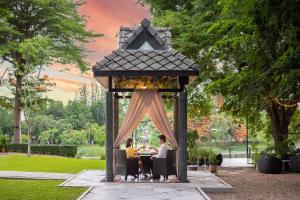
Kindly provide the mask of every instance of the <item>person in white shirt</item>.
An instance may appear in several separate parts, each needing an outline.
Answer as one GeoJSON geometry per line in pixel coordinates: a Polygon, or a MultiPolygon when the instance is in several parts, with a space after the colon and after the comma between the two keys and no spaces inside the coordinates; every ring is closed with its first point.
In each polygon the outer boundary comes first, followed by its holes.
{"type": "MultiPolygon", "coordinates": [[[[158,149],[154,147],[149,147],[149,149],[151,149],[155,151],[155,152],[151,157],[150,167],[153,171],[153,160],[159,158],[166,158],[168,150],[170,149],[168,145],[166,143],[166,137],[164,135],[160,135],[159,137],[160,143],[161,145],[159,149],[158,149]]],[[[149,178],[152,179],[158,179],[161,177],[158,175],[152,174],[154,175],[149,178]]]]}
{"type": "Polygon", "coordinates": [[[150,158],[152,159],[159,158],[166,158],[167,154],[167,152],[170,148],[169,147],[166,143],[166,137],[164,135],[160,135],[159,137],[161,146],[160,147],[159,149],[158,149],[154,147],[149,147],[149,149],[151,149],[155,151],[154,155],[150,158]]]}

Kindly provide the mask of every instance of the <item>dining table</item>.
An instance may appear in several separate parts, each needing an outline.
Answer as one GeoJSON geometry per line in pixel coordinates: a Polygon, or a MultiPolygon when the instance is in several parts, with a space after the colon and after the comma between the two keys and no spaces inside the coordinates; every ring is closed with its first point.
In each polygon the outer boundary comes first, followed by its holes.
{"type": "Polygon", "coordinates": [[[143,168],[145,172],[145,173],[150,174],[151,174],[151,161],[150,159],[153,154],[155,153],[152,152],[141,152],[139,153],[140,159],[141,160],[143,164],[143,168]]]}

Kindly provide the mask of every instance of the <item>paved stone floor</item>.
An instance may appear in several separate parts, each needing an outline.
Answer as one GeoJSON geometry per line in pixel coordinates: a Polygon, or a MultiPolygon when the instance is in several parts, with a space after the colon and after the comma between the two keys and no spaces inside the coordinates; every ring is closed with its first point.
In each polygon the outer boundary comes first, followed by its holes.
{"type": "MultiPolygon", "coordinates": [[[[189,187],[195,188],[200,187],[203,191],[208,192],[228,192],[232,191],[232,187],[230,185],[223,181],[219,178],[212,174],[207,171],[203,170],[204,171],[188,171],[188,178],[190,182],[190,183],[183,184],[189,187]]],[[[101,170],[85,170],[76,176],[66,181],[59,186],[86,186],[90,187],[92,186],[96,187],[99,186],[103,186],[103,182],[101,182],[105,177],[105,172],[101,170]]],[[[178,183],[170,183],[159,181],[161,182],[154,182],[149,184],[180,184],[178,183]]],[[[143,184],[149,183],[149,181],[142,179],[140,179],[143,184]]],[[[128,184],[133,184],[138,182],[131,182],[130,183],[131,178],[128,178],[129,182],[128,184]]],[[[169,180],[172,180],[172,177],[170,177],[169,180]]]]}
{"type": "MultiPolygon", "coordinates": [[[[79,186],[92,187],[78,199],[83,200],[99,200],[99,196],[103,200],[120,200],[124,199],[133,200],[152,200],[156,199],[165,200],[211,200],[204,192],[228,192],[232,191],[232,187],[228,184],[216,176],[205,170],[200,171],[188,171],[188,178],[191,183],[171,183],[164,181],[149,182],[148,180],[142,179],[136,182],[129,178],[129,183],[123,183],[124,177],[118,177],[123,181],[114,183],[103,182],[105,175],[105,171],[99,170],[85,170],[78,174],[77,175],[64,173],[31,172],[5,171],[0,171],[0,178],[36,179],[61,179],[66,181],[58,186],[65,187],[75,187],[79,186]]],[[[175,177],[170,177],[169,180],[175,179],[175,177]]]]}
{"type": "Polygon", "coordinates": [[[83,200],[129,200],[156,200],[154,199],[161,200],[210,200],[210,198],[204,193],[200,191],[195,188],[184,186],[187,184],[181,184],[171,183],[167,184],[163,183],[142,183],[144,184],[138,183],[102,183],[94,188],[85,196],[80,199],[83,200]]]}
{"type": "MultiPolygon", "coordinates": [[[[105,172],[100,170],[86,170],[76,176],[64,182],[60,186],[72,187],[73,186],[84,186],[93,187],[88,193],[81,198],[84,200],[95,200],[101,198],[101,200],[130,199],[130,200],[141,199],[145,200],[162,199],[183,200],[187,199],[192,200],[207,200],[210,198],[203,192],[229,192],[233,190],[231,186],[214,175],[206,171],[188,171],[188,178],[191,183],[185,183],[151,182],[142,180],[141,183],[132,181],[128,183],[111,183],[103,182],[105,176],[105,172]]],[[[172,177],[168,179],[172,179],[172,177]]]]}
{"type": "Polygon", "coordinates": [[[0,178],[4,178],[19,179],[40,179],[59,180],[64,180],[73,178],[75,175],[76,174],[64,173],[58,173],[40,172],[31,172],[13,171],[0,171],[0,178]]]}

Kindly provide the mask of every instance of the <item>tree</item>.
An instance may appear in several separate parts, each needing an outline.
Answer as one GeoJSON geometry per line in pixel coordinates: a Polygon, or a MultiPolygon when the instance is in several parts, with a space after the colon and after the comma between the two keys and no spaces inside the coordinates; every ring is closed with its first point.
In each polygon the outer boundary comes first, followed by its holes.
{"type": "Polygon", "coordinates": [[[289,123],[300,99],[300,73],[299,69],[300,41],[299,34],[300,4],[295,0],[246,0],[242,1],[232,0],[213,1],[209,0],[166,0],[146,0],[150,5],[153,12],[155,25],[169,26],[173,29],[174,47],[193,58],[199,63],[201,72],[198,81],[202,83],[207,91],[213,94],[222,94],[225,98],[224,110],[239,116],[248,116],[251,121],[257,121],[260,111],[267,110],[271,123],[271,131],[275,144],[279,145],[287,139],[289,123]]]}
{"type": "Polygon", "coordinates": [[[5,135],[9,136],[10,137],[12,136],[13,128],[13,113],[10,111],[6,109],[0,107],[0,132],[1,132],[5,135]]]}
{"type": "Polygon", "coordinates": [[[98,123],[99,125],[103,125],[105,121],[105,105],[103,100],[98,100],[96,101],[91,103],[90,107],[90,111],[92,114],[94,121],[98,123]]]}
{"type": "Polygon", "coordinates": [[[71,130],[66,130],[60,135],[61,143],[62,144],[79,145],[83,145],[87,144],[86,135],[86,134],[85,130],[79,130],[81,131],[75,130],[69,129],[71,130]]]}
{"type": "Polygon", "coordinates": [[[51,115],[55,118],[53,119],[62,119],[64,114],[64,107],[63,102],[59,101],[51,100],[49,99],[47,103],[47,104],[44,105],[41,110],[39,110],[38,114],[41,115],[51,115]]]}
{"type": "Polygon", "coordinates": [[[47,43],[46,47],[47,51],[42,60],[39,60],[39,65],[55,63],[70,64],[76,65],[83,71],[87,70],[87,64],[83,59],[85,48],[83,44],[88,42],[93,37],[101,36],[90,31],[85,30],[85,18],[79,15],[77,10],[84,3],[81,1],[57,0],[2,0],[0,3],[0,24],[1,28],[0,33],[0,59],[10,64],[14,71],[12,75],[15,87],[13,92],[14,98],[14,142],[19,144],[21,132],[21,115],[22,105],[21,101],[24,82],[24,77],[32,71],[27,68],[28,64],[32,65],[31,60],[25,59],[28,57],[34,57],[34,55],[27,55],[31,52],[22,52],[22,44],[35,38],[42,37],[47,43]]]}

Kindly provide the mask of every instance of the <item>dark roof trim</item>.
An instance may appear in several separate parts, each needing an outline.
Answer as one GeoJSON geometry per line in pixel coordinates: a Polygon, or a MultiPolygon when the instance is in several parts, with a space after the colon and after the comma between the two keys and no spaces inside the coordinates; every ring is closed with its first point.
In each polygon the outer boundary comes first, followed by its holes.
{"type": "Polygon", "coordinates": [[[126,40],[121,48],[122,49],[127,49],[137,38],[144,30],[147,30],[150,34],[157,42],[160,46],[166,46],[165,43],[159,35],[158,31],[151,27],[150,25],[150,21],[148,19],[144,19],[141,23],[141,26],[136,29],[133,33],[131,37],[130,37],[126,40]]]}
{"type": "Polygon", "coordinates": [[[94,68],[93,69],[94,77],[105,76],[129,76],[158,76],[195,76],[199,75],[199,71],[197,70],[193,71],[171,70],[158,71],[148,70],[139,70],[121,71],[100,71],[94,68]]]}

